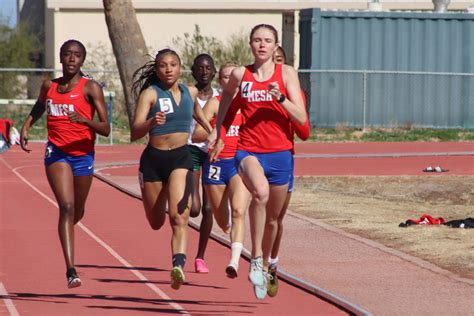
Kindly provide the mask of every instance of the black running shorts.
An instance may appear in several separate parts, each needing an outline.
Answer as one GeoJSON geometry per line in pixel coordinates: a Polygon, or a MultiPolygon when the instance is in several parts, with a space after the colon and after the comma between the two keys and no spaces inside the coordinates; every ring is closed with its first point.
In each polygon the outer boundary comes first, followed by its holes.
{"type": "Polygon", "coordinates": [[[140,159],[140,164],[139,168],[141,180],[145,182],[162,182],[167,183],[171,172],[176,169],[185,169],[193,171],[193,161],[188,146],[183,146],[175,149],[167,150],[161,150],[148,145],[143,152],[140,159]]]}

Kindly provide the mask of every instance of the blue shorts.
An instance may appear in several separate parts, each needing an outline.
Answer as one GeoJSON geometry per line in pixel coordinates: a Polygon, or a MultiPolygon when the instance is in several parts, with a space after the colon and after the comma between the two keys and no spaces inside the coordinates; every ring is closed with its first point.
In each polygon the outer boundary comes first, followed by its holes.
{"type": "Polygon", "coordinates": [[[239,165],[241,161],[245,158],[249,156],[253,156],[257,158],[264,171],[264,173],[267,179],[269,184],[274,185],[284,185],[289,183],[292,172],[292,155],[290,151],[285,151],[270,153],[255,153],[247,152],[242,150],[238,150],[235,157],[236,161],[236,165],[239,165]]]}
{"type": "Polygon", "coordinates": [[[291,170],[289,182],[288,187],[288,193],[291,193],[293,191],[294,183],[294,159],[292,155],[291,162],[291,170]]]}
{"type": "Polygon", "coordinates": [[[231,178],[237,175],[237,171],[234,157],[229,159],[221,159],[211,164],[207,158],[204,163],[203,168],[202,180],[204,185],[226,185],[230,182],[231,178]]]}
{"type": "Polygon", "coordinates": [[[75,156],[69,155],[61,151],[58,147],[51,143],[47,142],[45,150],[45,154],[44,161],[45,166],[58,162],[67,163],[71,168],[74,176],[91,176],[94,172],[94,151],[92,151],[87,154],[79,156],[75,156]]]}

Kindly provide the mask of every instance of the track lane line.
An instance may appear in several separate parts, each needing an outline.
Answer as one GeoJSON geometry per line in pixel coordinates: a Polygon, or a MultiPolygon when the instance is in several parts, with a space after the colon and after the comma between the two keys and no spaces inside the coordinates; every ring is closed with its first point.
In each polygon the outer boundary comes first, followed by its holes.
{"type": "Polygon", "coordinates": [[[2,297],[6,307],[11,316],[18,316],[20,315],[17,310],[7,291],[2,282],[0,282],[0,296],[2,297]]]}
{"type": "MultiPolygon", "coordinates": [[[[136,276],[139,280],[144,281],[147,286],[154,292],[159,295],[162,299],[170,301],[173,300],[168,296],[163,291],[153,284],[140,272],[135,270],[133,265],[132,265],[104,241],[100,238],[84,225],[82,223],[78,223],[79,227],[94,240],[105,249],[117,260],[124,266],[128,268],[130,272],[136,276]]],[[[41,196],[57,208],[58,208],[58,204],[48,196],[32,184],[16,170],[22,169],[27,167],[25,166],[21,166],[14,168],[10,168],[13,173],[21,180],[41,196]]],[[[173,302],[167,303],[176,310],[182,314],[189,314],[180,304],[173,302]]],[[[7,162],[2,159],[3,162],[8,166],[7,162]]]]}

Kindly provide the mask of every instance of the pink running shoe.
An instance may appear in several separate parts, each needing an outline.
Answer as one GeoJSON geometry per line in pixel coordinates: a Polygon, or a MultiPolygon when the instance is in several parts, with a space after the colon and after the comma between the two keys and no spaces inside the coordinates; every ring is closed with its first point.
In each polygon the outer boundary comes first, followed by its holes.
{"type": "Polygon", "coordinates": [[[195,272],[198,273],[209,273],[209,269],[208,269],[204,260],[199,258],[196,258],[195,261],[195,272]]]}

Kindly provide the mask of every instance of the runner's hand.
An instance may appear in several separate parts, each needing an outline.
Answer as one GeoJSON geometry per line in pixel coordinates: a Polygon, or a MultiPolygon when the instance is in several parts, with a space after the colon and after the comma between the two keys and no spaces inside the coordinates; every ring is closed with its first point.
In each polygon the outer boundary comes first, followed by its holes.
{"type": "Polygon", "coordinates": [[[208,136],[207,139],[208,143],[208,147],[210,148],[214,147],[216,142],[217,136],[217,132],[215,128],[214,128],[208,136]]]}
{"type": "Polygon", "coordinates": [[[271,82],[268,87],[268,90],[269,92],[272,96],[274,100],[278,100],[279,99],[281,95],[280,88],[278,82],[274,81],[276,82],[271,82]]]}
{"type": "Polygon", "coordinates": [[[160,112],[162,111],[155,113],[154,121],[154,125],[164,125],[166,122],[166,116],[165,112],[160,112]]]}
{"type": "Polygon", "coordinates": [[[22,150],[23,150],[28,153],[31,152],[31,149],[28,148],[28,130],[24,128],[22,128],[20,138],[20,143],[22,150]]]}
{"type": "Polygon", "coordinates": [[[218,139],[215,143],[215,146],[211,147],[212,149],[212,150],[209,155],[209,161],[212,163],[217,161],[218,160],[217,156],[218,157],[224,148],[224,143],[222,139],[218,139]]]}
{"type": "Polygon", "coordinates": [[[86,119],[77,113],[78,112],[73,111],[68,111],[67,114],[69,118],[70,122],[76,123],[83,124],[86,122],[86,119]]]}

